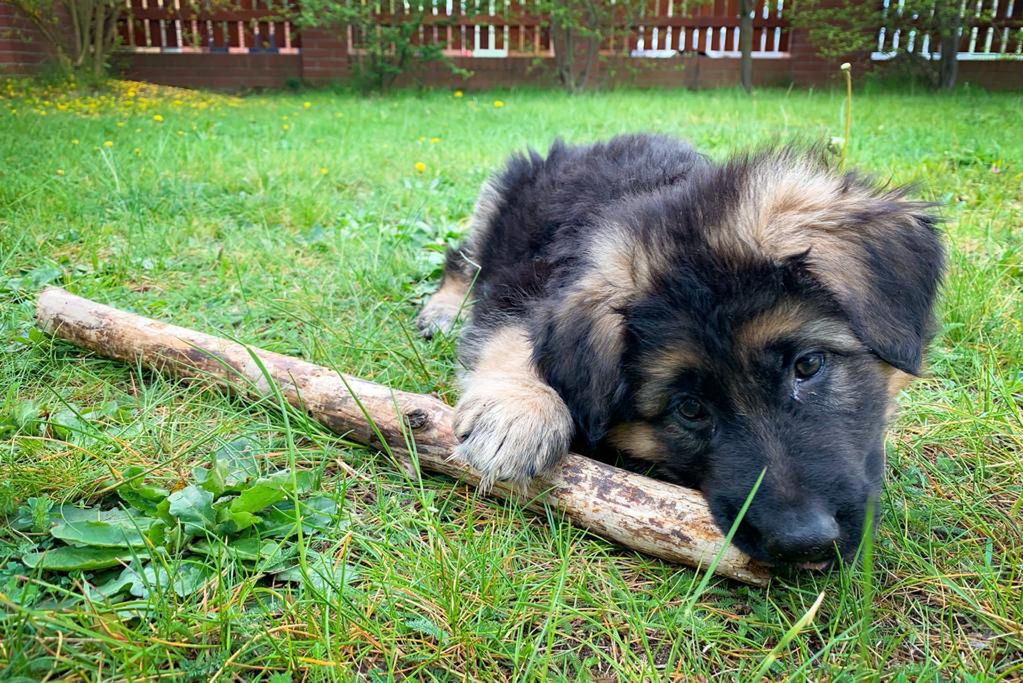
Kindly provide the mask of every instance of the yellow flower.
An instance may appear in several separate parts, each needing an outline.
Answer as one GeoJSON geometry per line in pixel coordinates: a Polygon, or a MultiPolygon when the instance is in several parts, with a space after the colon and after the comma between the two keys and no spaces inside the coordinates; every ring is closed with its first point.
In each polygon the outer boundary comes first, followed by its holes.
{"type": "Polygon", "coordinates": [[[59,176],[63,176],[65,172],[64,171],[63,169],[59,168],[57,169],[56,170],[56,174],[59,176]]]}
{"type": "Polygon", "coordinates": [[[73,145],[77,145],[81,142],[76,138],[71,140],[71,144],[73,145]]]}
{"type": "Polygon", "coordinates": [[[463,97],[463,92],[460,90],[456,90],[454,93],[454,97],[456,98],[460,98],[463,97]]]}
{"type": "Polygon", "coordinates": [[[160,114],[156,114],[151,118],[156,122],[161,122],[165,119],[160,114]]]}
{"type": "Polygon", "coordinates": [[[496,108],[500,108],[504,106],[504,102],[500,100],[495,100],[492,105],[496,108]]]}
{"type": "Polygon", "coordinates": [[[321,167],[319,170],[321,175],[325,175],[324,176],[328,174],[328,169],[325,167],[321,167]]]}
{"type": "Polygon", "coordinates": [[[104,147],[108,148],[112,148],[114,143],[112,141],[108,140],[103,142],[104,147]]]}
{"type": "Polygon", "coordinates": [[[290,129],[290,125],[286,123],[282,125],[282,129],[286,131],[290,129]]]}
{"type": "Polygon", "coordinates": [[[438,137],[433,137],[429,140],[431,144],[435,144],[440,142],[440,138],[438,137]]]}
{"type": "Polygon", "coordinates": [[[117,121],[116,126],[120,128],[125,126],[125,123],[123,122],[118,122],[117,121]]]}
{"type": "Polygon", "coordinates": [[[133,153],[137,156],[140,156],[141,154],[141,149],[137,147],[133,149],[133,153]]]}
{"type": "Polygon", "coordinates": [[[421,173],[425,172],[426,170],[426,165],[425,163],[420,161],[421,162],[416,162],[414,167],[415,167],[416,172],[421,173]]]}
{"type": "Polygon", "coordinates": [[[338,113],[335,113],[335,118],[340,118],[344,115],[340,112],[336,112],[338,113]]]}
{"type": "Polygon", "coordinates": [[[312,103],[308,101],[304,101],[306,102],[303,102],[303,108],[307,109],[311,107],[312,105],[312,103]]]}

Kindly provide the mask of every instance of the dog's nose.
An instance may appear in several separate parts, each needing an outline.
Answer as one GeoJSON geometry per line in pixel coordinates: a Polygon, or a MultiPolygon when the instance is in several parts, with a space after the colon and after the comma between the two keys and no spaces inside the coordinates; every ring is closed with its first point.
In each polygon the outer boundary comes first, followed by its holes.
{"type": "Polygon", "coordinates": [[[780,522],[765,539],[767,550],[772,558],[778,561],[788,563],[811,563],[833,558],[834,546],[840,535],[839,526],[834,516],[827,512],[817,510],[803,511],[779,515],[780,522]]]}

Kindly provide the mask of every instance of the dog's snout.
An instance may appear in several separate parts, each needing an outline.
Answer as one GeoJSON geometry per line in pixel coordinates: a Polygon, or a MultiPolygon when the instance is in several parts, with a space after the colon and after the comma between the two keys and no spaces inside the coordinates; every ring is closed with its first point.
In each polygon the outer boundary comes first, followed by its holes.
{"type": "Polygon", "coordinates": [[[766,549],[773,560],[788,563],[810,563],[833,558],[835,550],[835,544],[840,535],[840,528],[834,516],[826,511],[818,510],[803,510],[789,512],[778,516],[770,531],[764,534],[766,549]]]}

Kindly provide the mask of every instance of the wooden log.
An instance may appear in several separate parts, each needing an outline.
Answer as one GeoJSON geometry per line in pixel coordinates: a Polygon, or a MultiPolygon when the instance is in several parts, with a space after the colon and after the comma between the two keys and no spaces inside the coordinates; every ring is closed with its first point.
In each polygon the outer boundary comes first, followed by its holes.
{"type": "MultiPolygon", "coordinates": [[[[436,397],[399,391],[291,357],[246,346],[222,338],[160,322],[77,297],[60,288],[46,288],[37,300],[37,320],[41,329],[99,355],[144,366],[182,378],[203,378],[231,391],[254,397],[265,397],[275,383],[285,399],[333,431],[355,441],[379,447],[381,437],[395,454],[408,457],[408,437],[414,440],[419,465],[425,470],[445,474],[474,485],[479,483],[479,473],[464,463],[449,458],[457,442],[451,427],[452,409],[436,397]]],[[[553,505],[579,526],[622,545],[662,559],[696,567],[707,567],[725,544],[702,495],[697,492],[626,471],[571,453],[550,474],[535,479],[525,494],[498,482],[490,493],[505,498],[517,498],[534,510],[553,505]]],[[[731,545],[724,549],[715,572],[749,584],[765,585],[770,573],[731,545]]]]}

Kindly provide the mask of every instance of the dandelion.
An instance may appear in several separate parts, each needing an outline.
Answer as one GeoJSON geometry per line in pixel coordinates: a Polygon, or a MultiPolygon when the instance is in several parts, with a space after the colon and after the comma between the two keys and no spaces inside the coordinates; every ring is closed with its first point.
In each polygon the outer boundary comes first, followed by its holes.
{"type": "Polygon", "coordinates": [[[176,133],[178,136],[182,136],[184,135],[184,131],[180,130],[176,131],[176,133]]]}
{"type": "Polygon", "coordinates": [[[321,167],[319,170],[320,174],[325,176],[328,175],[329,170],[325,167],[321,167]]]}
{"type": "Polygon", "coordinates": [[[495,100],[492,105],[496,108],[500,108],[504,106],[504,102],[500,100],[495,100]]]}
{"type": "Polygon", "coordinates": [[[112,140],[108,140],[104,141],[103,146],[106,148],[112,148],[114,144],[112,140]]]}
{"type": "Polygon", "coordinates": [[[165,119],[159,114],[155,114],[152,118],[153,121],[158,123],[163,121],[165,119]]]}
{"type": "Polygon", "coordinates": [[[285,123],[285,124],[282,125],[282,129],[286,131],[290,129],[290,124],[285,123]]]}
{"type": "Polygon", "coordinates": [[[414,167],[417,173],[424,173],[426,170],[426,165],[425,163],[420,161],[421,162],[416,162],[414,167]]]}
{"type": "Polygon", "coordinates": [[[430,143],[432,144],[436,144],[440,142],[440,138],[438,137],[434,137],[430,138],[430,143]]]}
{"type": "Polygon", "coordinates": [[[122,128],[126,125],[125,124],[124,122],[117,122],[116,125],[117,127],[122,128]]]}
{"type": "Polygon", "coordinates": [[[60,176],[64,176],[64,169],[63,169],[60,168],[56,169],[56,175],[60,176]]]}
{"type": "Polygon", "coordinates": [[[312,106],[312,103],[309,101],[304,101],[303,104],[303,108],[308,109],[312,106]]]}
{"type": "Polygon", "coordinates": [[[460,90],[456,90],[453,94],[455,98],[459,98],[463,97],[463,92],[460,90]]]}
{"type": "Polygon", "coordinates": [[[76,138],[71,140],[71,144],[74,145],[79,145],[80,143],[79,139],[76,138]]]}
{"type": "Polygon", "coordinates": [[[340,112],[336,112],[338,113],[335,113],[335,118],[340,118],[344,115],[340,112]]]}

